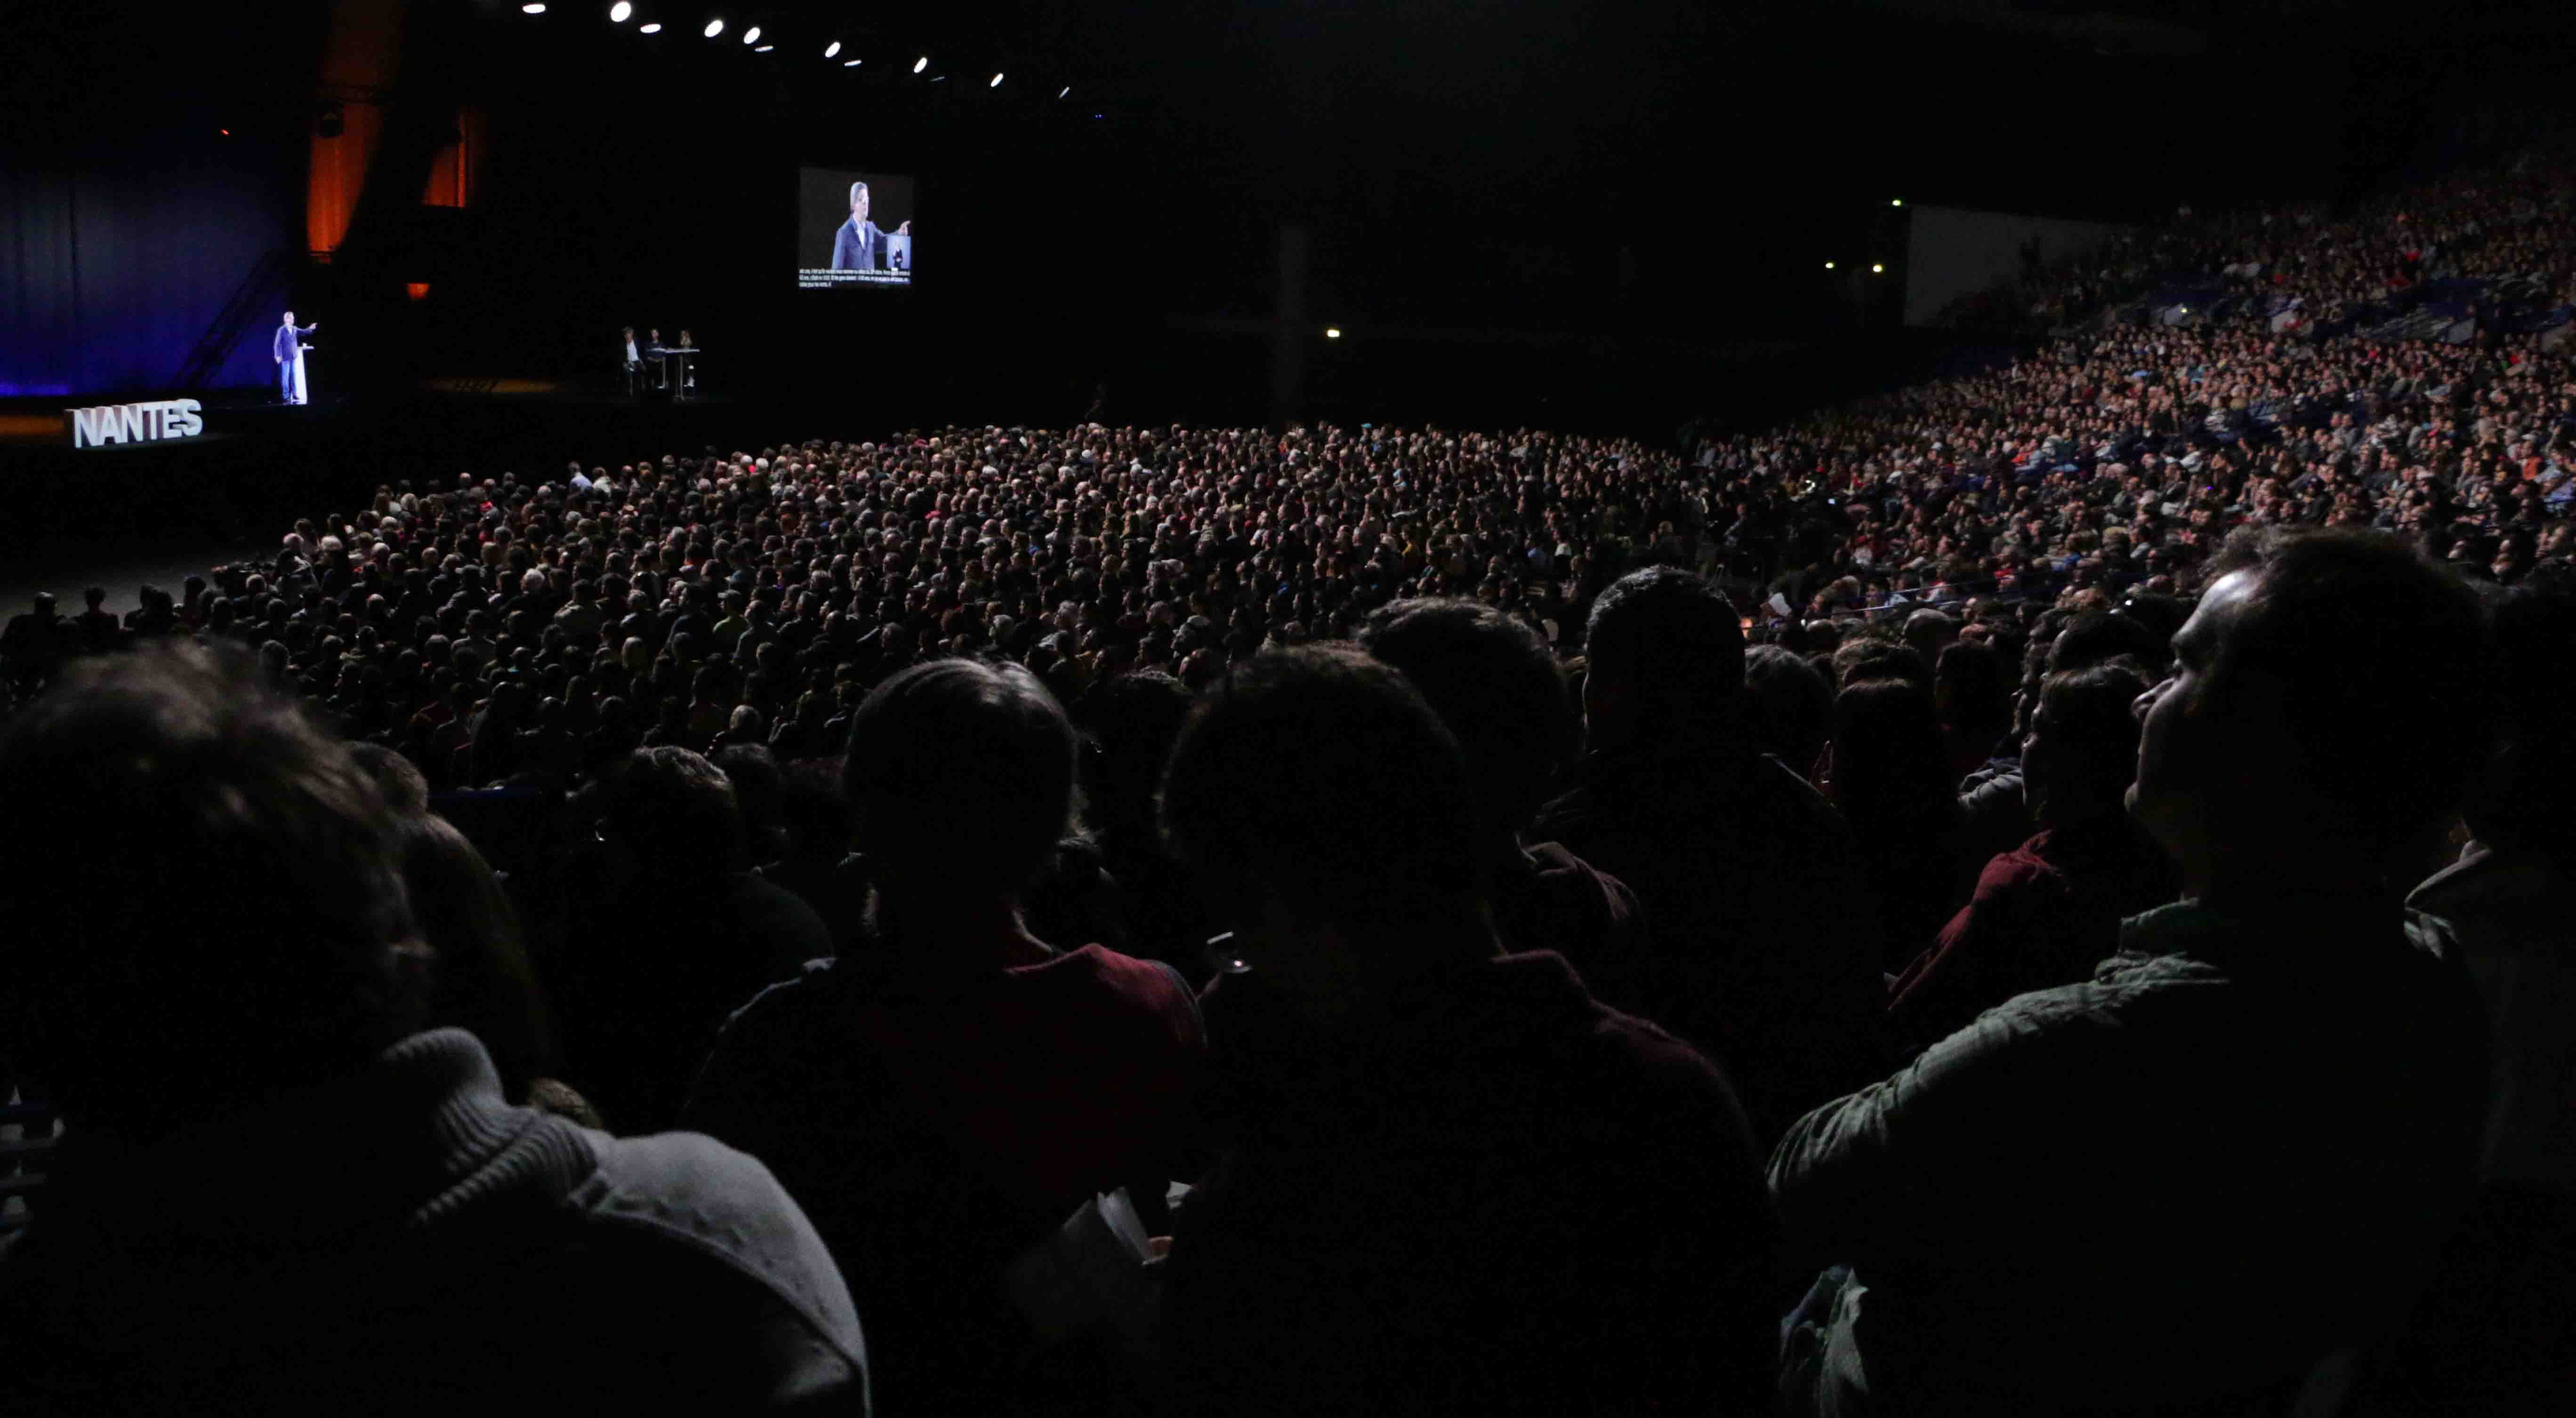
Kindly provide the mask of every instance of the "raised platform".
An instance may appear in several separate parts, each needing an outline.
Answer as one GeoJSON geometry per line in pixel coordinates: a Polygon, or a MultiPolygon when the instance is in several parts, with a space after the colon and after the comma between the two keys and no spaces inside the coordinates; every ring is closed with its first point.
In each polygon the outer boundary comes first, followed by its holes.
{"type": "Polygon", "coordinates": [[[555,472],[577,459],[587,467],[714,447],[754,446],[791,437],[833,436],[786,412],[718,396],[647,404],[546,381],[495,380],[373,394],[326,394],[307,406],[282,406],[265,390],[190,391],[204,428],[197,436],[73,448],[64,409],[181,396],[163,391],[0,401],[0,489],[12,513],[0,522],[0,554],[48,562],[62,545],[96,550],[83,560],[115,564],[124,545],[270,543],[297,518],[363,505],[381,485],[452,486],[460,473],[555,472]]]}
{"type": "Polygon", "coordinates": [[[327,396],[307,406],[282,405],[269,391],[221,390],[180,390],[0,399],[0,448],[53,450],[110,456],[195,442],[219,441],[245,437],[281,437],[301,434],[347,410],[351,401],[347,395],[327,396]],[[79,407],[126,404],[180,398],[194,400],[204,429],[192,438],[151,439],[74,449],[68,411],[79,407]]]}

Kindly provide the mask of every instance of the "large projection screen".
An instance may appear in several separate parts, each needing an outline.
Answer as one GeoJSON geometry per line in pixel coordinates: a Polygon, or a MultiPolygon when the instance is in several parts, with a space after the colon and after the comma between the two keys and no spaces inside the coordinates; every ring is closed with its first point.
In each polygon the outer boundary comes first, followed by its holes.
{"type": "Polygon", "coordinates": [[[1904,319],[1909,327],[1924,327],[1958,298],[2017,280],[2023,270],[2023,252],[2034,243],[2042,263],[2050,263],[2100,247],[2127,228],[2111,224],[1918,205],[1911,207],[1908,225],[1907,278],[1904,319]]]}
{"type": "Polygon", "coordinates": [[[799,186],[798,283],[800,290],[839,290],[909,286],[912,281],[914,182],[910,174],[809,167],[801,169],[799,186]]]}

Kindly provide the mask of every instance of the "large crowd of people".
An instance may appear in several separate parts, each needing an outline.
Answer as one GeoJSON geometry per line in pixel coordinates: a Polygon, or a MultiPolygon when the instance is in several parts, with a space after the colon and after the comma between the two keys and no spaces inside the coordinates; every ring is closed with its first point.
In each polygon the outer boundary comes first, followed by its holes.
{"type": "MultiPolygon", "coordinates": [[[[2522,172],[2469,177],[2363,212],[2198,225],[2152,253],[2264,293],[2198,325],[2094,324],[2006,367],[1676,453],[1625,441],[1422,429],[967,428],[386,486],[121,617],[40,604],[1,633],[0,800],[59,845],[0,852],[0,1101],[63,1120],[0,1259],[0,1390],[11,1411],[407,1410],[567,1394],[588,1407],[927,1412],[2399,1413],[2565,1403],[2576,1248],[2576,841],[2558,808],[2575,782],[2575,368],[2541,332],[2393,342],[2353,332],[2399,280],[2527,274],[2566,298],[2569,189],[2522,172]]],[[[2071,301],[2115,304],[2110,270],[2068,277],[2071,301]]]]}

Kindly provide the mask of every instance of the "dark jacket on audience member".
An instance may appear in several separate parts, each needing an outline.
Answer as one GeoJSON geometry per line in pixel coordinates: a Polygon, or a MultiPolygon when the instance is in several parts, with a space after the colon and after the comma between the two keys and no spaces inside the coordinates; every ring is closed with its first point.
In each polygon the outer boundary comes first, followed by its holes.
{"type": "Polygon", "coordinates": [[[1641,915],[1635,894],[1616,878],[1595,868],[1554,841],[1529,844],[1518,862],[1508,864],[1491,888],[1491,906],[1498,934],[1508,950],[1554,950],[1580,971],[1594,958],[1616,960],[1635,950],[1641,915]]]}
{"type": "Polygon", "coordinates": [[[554,974],[563,981],[561,993],[584,1007],[563,1012],[566,1078],[599,1108],[607,1124],[621,1134],[670,1128],[689,1081],[725,1019],[768,985],[795,975],[805,961],[832,955],[835,945],[818,915],[792,893],[747,872],[707,879],[642,884],[585,914],[554,974]]]}
{"type": "Polygon", "coordinates": [[[1163,1321],[1174,1390],[1191,1411],[1228,1414],[1756,1412],[1769,1389],[1776,1338],[1774,1227],[1743,1118],[1727,1084],[1705,1059],[1661,1030],[1597,1004],[1557,955],[1513,955],[1429,974],[1398,994],[1380,1044],[1358,1056],[1318,1060],[1275,1020],[1254,975],[1232,980],[1209,997],[1210,1038],[1228,1067],[1258,1071],[1266,1087],[1234,1090],[1226,1158],[1180,1209],[1165,1275],[1163,1321]]]}
{"type": "Polygon", "coordinates": [[[1002,1269],[1094,1194],[1127,1185],[1157,1200],[1175,1173],[1186,1106],[1206,1047],[1194,999],[1172,969],[1089,946],[987,973],[903,974],[863,956],[811,963],[799,977],[765,991],[727,1025],[683,1111],[685,1123],[762,1158],[801,1199],[847,1275],[878,1352],[881,1401],[921,1408],[1008,1392],[1006,1373],[1025,1346],[1025,1328],[1003,1301],[1002,1269]]]}
{"type": "MultiPolygon", "coordinates": [[[[1772,1154],[1770,1176],[1796,1263],[1849,1265],[1865,1292],[1832,1353],[1858,1356],[1875,1413],[2025,1413],[2163,1408],[2276,1395],[2322,1357],[2395,1322],[2469,1195],[2480,1125],[2487,1045],[2478,1000],[2441,923],[2385,904],[2302,902],[2265,919],[2231,919],[2186,902],[2133,918],[2092,982],[2022,995],[1933,1047],[1899,1074],[1801,1118],[1772,1154]]],[[[1839,1366],[1823,1386],[1839,1388],[1853,1371],[1839,1366]]]]}
{"type": "Polygon", "coordinates": [[[621,1140],[504,1102],[487,1056],[469,1033],[445,1028],[402,1041],[367,1072],[136,1150],[76,1132],[63,1143],[35,1221],[0,1264],[0,1409],[14,1416],[65,1413],[455,1414],[540,1409],[586,1413],[804,1411],[866,1413],[866,1359],[848,1291],[807,1218],[758,1162],[702,1137],[679,1134],[621,1140]]]}
{"type": "Polygon", "coordinates": [[[1602,951],[1579,967],[1601,1002],[1660,1024],[1711,1054],[1742,1094],[1758,1138],[1766,1141],[1804,1110],[1876,1076],[1883,1064],[1879,1038],[1885,998],[1872,906],[1850,833],[1819,793],[1776,760],[1719,745],[1599,754],[1586,764],[1582,785],[1546,808],[1532,836],[1550,838],[1634,891],[1646,926],[1625,949],[1602,951]]]}

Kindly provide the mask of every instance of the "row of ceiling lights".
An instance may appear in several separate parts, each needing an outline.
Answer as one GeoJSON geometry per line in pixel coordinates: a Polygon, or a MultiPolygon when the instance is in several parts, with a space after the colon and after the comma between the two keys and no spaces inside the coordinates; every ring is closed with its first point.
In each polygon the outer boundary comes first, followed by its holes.
{"type": "MultiPolygon", "coordinates": [[[[772,52],[776,45],[760,43],[762,29],[755,24],[742,31],[741,42],[758,53],[772,52]]],[[[635,7],[630,0],[618,0],[607,10],[611,23],[624,24],[635,15],[635,7]]],[[[710,40],[720,37],[726,28],[726,21],[718,15],[709,19],[701,33],[710,40]]],[[[529,0],[520,7],[526,15],[543,15],[550,7],[541,0],[529,0]]],[[[837,58],[844,47],[836,38],[828,43],[821,53],[826,60],[837,58]]],[[[658,21],[647,21],[638,26],[638,32],[647,35],[660,33],[664,26],[658,21]]],[[[924,54],[913,64],[911,72],[918,75],[928,70],[931,60],[924,54]]],[[[996,72],[988,79],[987,88],[998,87],[1004,80],[1004,73],[996,72]]],[[[853,57],[842,62],[842,67],[854,68],[862,66],[862,58],[853,57]]],[[[1072,89],[1067,85],[1057,94],[1059,99],[1068,98],[1072,89]]],[[[944,82],[946,75],[935,75],[931,82],[944,82]]]]}

